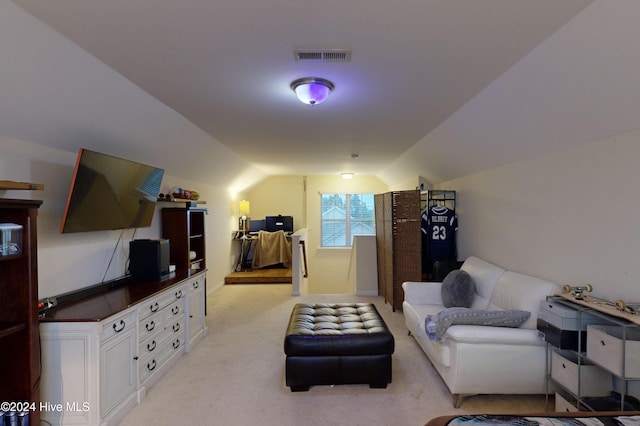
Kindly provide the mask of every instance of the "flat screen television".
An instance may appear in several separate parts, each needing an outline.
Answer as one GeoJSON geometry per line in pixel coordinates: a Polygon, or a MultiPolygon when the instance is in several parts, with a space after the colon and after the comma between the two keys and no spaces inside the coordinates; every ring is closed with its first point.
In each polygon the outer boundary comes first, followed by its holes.
{"type": "Polygon", "coordinates": [[[159,168],[127,160],[81,148],[79,151],[60,229],[60,233],[68,233],[149,227],[151,224],[163,176],[165,171],[159,168]]]}

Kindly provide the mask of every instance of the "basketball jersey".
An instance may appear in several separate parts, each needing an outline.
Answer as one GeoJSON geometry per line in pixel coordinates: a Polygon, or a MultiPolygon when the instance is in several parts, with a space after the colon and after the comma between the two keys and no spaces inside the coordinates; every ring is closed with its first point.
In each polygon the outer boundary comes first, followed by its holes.
{"type": "Polygon", "coordinates": [[[433,206],[423,212],[422,221],[422,228],[423,236],[428,243],[429,251],[429,256],[432,261],[443,259],[455,258],[455,232],[458,227],[455,212],[444,206],[433,206]]]}

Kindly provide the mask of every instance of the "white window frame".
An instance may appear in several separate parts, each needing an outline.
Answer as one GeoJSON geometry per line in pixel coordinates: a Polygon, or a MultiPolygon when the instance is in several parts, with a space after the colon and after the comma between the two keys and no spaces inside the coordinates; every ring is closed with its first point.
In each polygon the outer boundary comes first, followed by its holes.
{"type": "Polygon", "coordinates": [[[352,248],[354,236],[365,235],[375,235],[375,213],[373,200],[374,198],[374,193],[320,193],[320,248],[352,248]],[[344,219],[334,218],[325,220],[323,211],[324,205],[323,201],[325,196],[336,196],[345,197],[344,204],[344,219]],[[351,209],[352,198],[355,196],[370,198],[371,204],[365,206],[371,209],[372,214],[371,219],[355,218],[351,217],[348,213],[351,209]],[[326,234],[326,227],[324,226],[332,223],[336,223],[340,224],[344,223],[345,245],[325,245],[326,234]],[[353,232],[353,224],[358,223],[369,224],[371,231],[370,233],[363,233],[353,232]]]}

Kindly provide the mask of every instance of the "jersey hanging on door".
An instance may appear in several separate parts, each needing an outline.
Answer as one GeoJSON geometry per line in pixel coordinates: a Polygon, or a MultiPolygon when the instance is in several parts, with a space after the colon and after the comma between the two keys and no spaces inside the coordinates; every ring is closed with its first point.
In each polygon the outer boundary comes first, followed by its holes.
{"type": "Polygon", "coordinates": [[[422,229],[423,235],[428,242],[429,248],[429,256],[433,262],[440,259],[448,259],[456,257],[455,232],[458,228],[457,219],[454,211],[444,206],[433,206],[423,213],[422,222],[422,229]]]}

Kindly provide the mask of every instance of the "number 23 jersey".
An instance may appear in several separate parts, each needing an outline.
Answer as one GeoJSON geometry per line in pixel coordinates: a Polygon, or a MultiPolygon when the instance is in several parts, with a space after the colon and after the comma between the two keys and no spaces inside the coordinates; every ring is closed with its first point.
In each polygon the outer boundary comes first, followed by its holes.
{"type": "Polygon", "coordinates": [[[444,206],[433,206],[425,211],[422,216],[422,228],[423,236],[428,240],[430,257],[435,260],[438,259],[450,258],[455,256],[455,232],[458,228],[457,220],[455,212],[444,206]]]}

